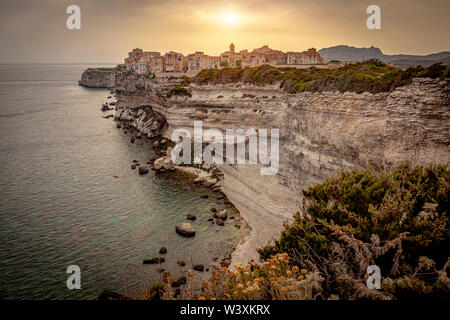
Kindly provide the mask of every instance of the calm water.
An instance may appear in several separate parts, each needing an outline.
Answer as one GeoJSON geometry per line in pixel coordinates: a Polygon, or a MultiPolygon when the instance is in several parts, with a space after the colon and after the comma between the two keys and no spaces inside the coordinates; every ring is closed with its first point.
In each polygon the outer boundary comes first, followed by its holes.
{"type": "Polygon", "coordinates": [[[83,65],[0,65],[0,299],[93,299],[104,289],[114,290],[136,297],[147,287],[158,279],[157,266],[143,265],[141,260],[156,257],[161,246],[167,247],[166,262],[160,266],[179,274],[176,261],[210,264],[214,257],[220,257],[240,233],[230,224],[225,227],[215,226],[205,220],[211,216],[209,209],[216,204],[215,194],[205,190],[187,191],[151,174],[140,176],[129,167],[134,159],[146,164],[150,150],[130,143],[130,138],[117,128],[112,120],[101,118],[100,106],[109,94],[108,90],[82,88],[76,84],[83,70],[91,66],[83,65]],[[187,212],[199,217],[193,224],[198,234],[192,239],[181,238],[174,231],[174,225],[184,222],[187,212]],[[68,290],[66,268],[73,263],[81,268],[81,290],[68,290]],[[211,195],[209,199],[199,199],[205,192],[211,195]]]}

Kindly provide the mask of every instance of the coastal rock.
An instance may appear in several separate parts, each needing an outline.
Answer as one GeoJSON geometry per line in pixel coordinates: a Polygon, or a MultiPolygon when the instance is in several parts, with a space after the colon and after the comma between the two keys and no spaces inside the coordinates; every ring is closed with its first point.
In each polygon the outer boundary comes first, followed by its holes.
{"type": "Polygon", "coordinates": [[[207,178],[203,181],[203,185],[206,187],[210,187],[217,183],[218,181],[217,179],[213,178],[207,178]]]}
{"type": "Polygon", "coordinates": [[[173,167],[173,163],[170,157],[165,157],[163,161],[163,165],[164,169],[169,170],[171,170],[173,167]]]}
{"type": "Polygon", "coordinates": [[[187,280],[185,276],[180,276],[182,277],[179,277],[176,281],[172,282],[171,286],[175,288],[177,288],[181,286],[182,285],[186,284],[186,280],[187,280]]]}
{"type": "Polygon", "coordinates": [[[194,184],[198,184],[203,183],[204,179],[203,177],[198,177],[194,179],[193,182],[194,184]]]}
{"type": "Polygon", "coordinates": [[[204,265],[202,264],[196,264],[198,265],[193,265],[193,270],[201,272],[205,271],[204,270],[204,265]]]}
{"type": "Polygon", "coordinates": [[[132,300],[132,299],[121,294],[110,290],[104,290],[97,298],[97,300],[103,301],[120,300],[132,300]]]}
{"type": "Polygon", "coordinates": [[[225,209],[218,212],[215,212],[214,214],[214,218],[224,220],[228,219],[227,218],[227,210],[225,209]]]}
{"type": "Polygon", "coordinates": [[[159,250],[159,254],[166,254],[167,252],[167,248],[163,247],[159,250]]]}
{"type": "Polygon", "coordinates": [[[176,231],[179,235],[187,237],[191,237],[195,236],[195,230],[191,224],[189,223],[182,223],[178,225],[175,228],[176,231]]]}
{"type": "Polygon", "coordinates": [[[144,175],[142,174],[146,174],[150,171],[149,170],[147,166],[142,166],[140,167],[139,168],[139,174],[144,175]]]}
{"type": "Polygon", "coordinates": [[[196,220],[196,216],[195,216],[191,214],[187,214],[186,218],[188,219],[186,220],[191,220],[192,221],[196,220]]]}
{"type": "Polygon", "coordinates": [[[224,226],[224,221],[221,219],[219,218],[215,220],[215,223],[220,226],[224,226]]]}
{"type": "Polygon", "coordinates": [[[155,258],[149,259],[147,260],[143,260],[143,264],[160,264],[165,262],[165,260],[166,259],[157,257],[155,258]]]}
{"type": "Polygon", "coordinates": [[[91,88],[110,88],[114,87],[115,83],[116,68],[87,68],[83,73],[78,85],[91,88]]]}

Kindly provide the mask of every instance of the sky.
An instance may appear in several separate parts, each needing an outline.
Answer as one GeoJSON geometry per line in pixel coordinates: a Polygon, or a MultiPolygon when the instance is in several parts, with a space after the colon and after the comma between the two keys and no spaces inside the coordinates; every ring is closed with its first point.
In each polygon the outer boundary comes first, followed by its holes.
{"type": "Polygon", "coordinates": [[[172,50],[185,54],[203,50],[206,54],[217,55],[227,50],[230,43],[235,43],[236,50],[251,49],[267,44],[272,48],[287,51],[302,51],[312,47],[319,49],[342,44],[357,47],[378,47],[386,54],[427,54],[450,50],[450,18],[450,0],[235,0],[77,0],[0,0],[0,63],[78,63],[121,62],[132,48],[141,48],[145,50],[165,52],[172,50]],[[381,30],[369,30],[366,25],[367,16],[366,9],[371,4],[377,4],[381,10],[381,30]],[[81,30],[69,30],[66,26],[67,15],[66,8],[72,4],[78,5],[81,10],[81,30]]]}

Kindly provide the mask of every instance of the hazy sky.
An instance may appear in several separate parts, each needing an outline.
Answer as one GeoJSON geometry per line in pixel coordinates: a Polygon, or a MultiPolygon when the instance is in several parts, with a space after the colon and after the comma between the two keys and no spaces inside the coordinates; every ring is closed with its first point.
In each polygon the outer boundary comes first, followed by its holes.
{"type": "Polygon", "coordinates": [[[126,0],[0,0],[0,63],[23,62],[120,62],[133,47],[164,52],[172,50],[186,54],[198,50],[215,55],[226,50],[230,42],[234,42],[238,51],[244,48],[252,49],[267,43],[273,48],[285,51],[302,51],[312,47],[320,48],[343,44],[359,47],[377,46],[385,53],[425,54],[442,51],[450,51],[450,0],[241,0],[237,1],[195,0],[126,0]],[[382,30],[368,30],[366,26],[366,7],[371,4],[380,5],[382,30]],[[81,7],[81,30],[67,30],[66,25],[66,7],[72,3],[81,7]]]}

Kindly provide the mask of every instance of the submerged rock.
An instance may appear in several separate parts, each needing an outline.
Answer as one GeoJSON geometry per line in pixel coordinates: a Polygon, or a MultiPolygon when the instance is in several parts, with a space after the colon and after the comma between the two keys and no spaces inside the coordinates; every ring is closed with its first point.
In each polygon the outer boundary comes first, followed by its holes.
{"type": "Polygon", "coordinates": [[[221,219],[217,219],[216,218],[215,223],[220,226],[224,226],[224,221],[221,219]]]}
{"type": "Polygon", "coordinates": [[[195,230],[191,224],[189,223],[181,223],[175,227],[176,232],[180,235],[187,237],[191,237],[195,236],[195,230]]]}
{"type": "Polygon", "coordinates": [[[156,258],[149,259],[147,260],[143,260],[143,264],[160,264],[165,262],[165,259],[164,258],[160,258],[156,257],[156,258]]]}
{"type": "Polygon", "coordinates": [[[199,271],[202,272],[204,271],[204,265],[202,264],[198,264],[193,266],[193,270],[199,271]]]}
{"type": "Polygon", "coordinates": [[[196,216],[195,216],[191,214],[187,214],[186,218],[188,219],[186,220],[191,220],[192,221],[196,220],[196,216]]]}
{"type": "Polygon", "coordinates": [[[108,290],[104,290],[98,297],[97,299],[100,300],[133,300],[130,298],[122,295],[122,294],[112,291],[108,290]]]}
{"type": "Polygon", "coordinates": [[[163,247],[159,250],[159,254],[166,254],[167,253],[167,249],[164,247],[163,247]]]}
{"type": "Polygon", "coordinates": [[[147,166],[142,166],[140,167],[139,168],[139,174],[144,175],[142,174],[146,174],[150,171],[149,170],[147,166]]]}

